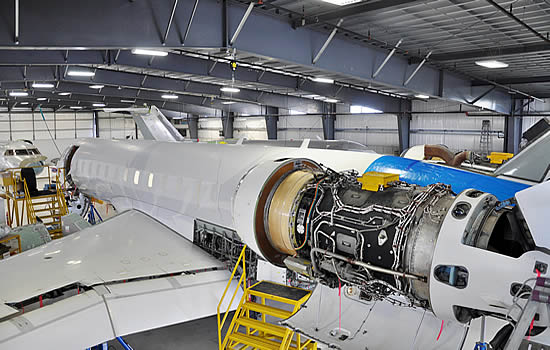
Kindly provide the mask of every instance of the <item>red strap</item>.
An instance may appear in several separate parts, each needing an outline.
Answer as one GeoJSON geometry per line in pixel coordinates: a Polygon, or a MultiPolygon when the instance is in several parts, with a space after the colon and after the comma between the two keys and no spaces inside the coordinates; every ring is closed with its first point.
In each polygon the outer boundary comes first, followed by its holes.
{"type": "Polygon", "coordinates": [[[444,320],[442,320],[441,325],[441,327],[438,335],[436,341],[439,341],[440,337],[442,333],[444,324],[444,320]]]}
{"type": "Polygon", "coordinates": [[[338,292],[339,298],[339,330],[341,330],[341,282],[339,278],[339,288],[338,292]]]}

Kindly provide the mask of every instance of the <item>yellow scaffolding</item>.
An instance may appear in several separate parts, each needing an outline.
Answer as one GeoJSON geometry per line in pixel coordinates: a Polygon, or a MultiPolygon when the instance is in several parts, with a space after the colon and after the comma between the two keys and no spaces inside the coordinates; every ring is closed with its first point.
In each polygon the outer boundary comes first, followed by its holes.
{"type": "Polygon", "coordinates": [[[229,282],[225,289],[217,309],[219,350],[236,349],[296,350],[317,350],[317,344],[310,339],[303,339],[301,335],[288,328],[268,322],[267,315],[272,318],[285,319],[290,317],[300,309],[302,305],[309,299],[311,292],[303,289],[291,287],[267,281],[259,282],[247,288],[245,253],[246,245],[242,251],[233,271],[229,282]],[[237,287],[233,293],[223,319],[221,319],[220,309],[240,264],[242,264],[242,273],[237,287]],[[240,287],[244,292],[224,337],[221,336],[232,304],[240,287]],[[283,304],[282,308],[271,305],[267,305],[266,301],[271,301],[271,304],[283,304]],[[253,313],[261,313],[261,319],[252,318],[253,313]],[[259,299],[260,303],[252,301],[252,298],[259,299]]]}
{"type": "Polygon", "coordinates": [[[4,187],[4,191],[3,196],[6,201],[6,217],[8,226],[15,227],[31,224],[35,224],[39,219],[47,228],[53,239],[62,237],[61,216],[66,215],[68,211],[63,190],[58,172],[52,182],[52,172],[49,166],[37,166],[28,168],[47,168],[47,176],[37,176],[36,179],[41,180],[51,189],[56,188],[52,193],[35,196],[31,196],[26,182],[21,174],[21,168],[11,168],[2,173],[2,183],[4,187]]]}

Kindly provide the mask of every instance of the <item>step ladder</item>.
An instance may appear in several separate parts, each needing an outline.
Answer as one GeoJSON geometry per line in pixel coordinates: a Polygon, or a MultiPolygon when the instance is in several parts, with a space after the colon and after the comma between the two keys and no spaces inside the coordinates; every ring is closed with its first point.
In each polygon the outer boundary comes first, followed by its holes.
{"type": "Polygon", "coordinates": [[[244,257],[246,245],[242,251],[229,282],[232,281],[238,269],[242,263],[242,272],[239,282],[239,287],[235,291],[223,318],[221,320],[220,308],[229,288],[230,282],[226,288],[218,306],[218,330],[219,350],[245,350],[249,349],[272,350],[317,350],[317,344],[311,340],[304,338],[290,329],[277,324],[279,320],[287,319],[297,312],[304,303],[309,299],[311,292],[307,290],[291,287],[268,281],[261,281],[248,288],[246,284],[246,265],[244,257]],[[224,337],[222,335],[224,325],[237,292],[241,286],[244,292],[224,337]]]}
{"type": "Polygon", "coordinates": [[[63,237],[62,228],[61,217],[67,214],[68,210],[66,204],[64,195],[60,185],[59,178],[56,178],[55,186],[56,190],[50,194],[35,196],[31,197],[27,186],[26,181],[24,181],[25,203],[28,224],[35,224],[40,220],[46,227],[52,239],[57,239],[63,237]]]}

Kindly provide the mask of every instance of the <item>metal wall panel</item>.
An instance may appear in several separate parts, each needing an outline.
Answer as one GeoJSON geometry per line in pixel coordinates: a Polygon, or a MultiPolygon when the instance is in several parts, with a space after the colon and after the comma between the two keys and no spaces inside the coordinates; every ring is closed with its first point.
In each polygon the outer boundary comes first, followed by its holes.
{"type": "Polygon", "coordinates": [[[219,140],[224,138],[220,134],[222,130],[222,118],[200,118],[198,122],[198,139],[202,141],[206,141],[219,140]]]}
{"type": "Polygon", "coordinates": [[[353,141],[360,143],[366,146],[370,149],[379,153],[386,154],[395,154],[399,149],[399,144],[397,124],[397,119],[395,115],[389,114],[356,114],[352,115],[337,115],[335,125],[336,130],[335,135],[337,139],[353,141]]]}
{"type": "Polygon", "coordinates": [[[263,117],[238,117],[234,119],[233,128],[234,126],[234,138],[245,138],[251,140],[267,140],[267,132],[265,118],[263,117]]]}
{"type": "Polygon", "coordinates": [[[278,128],[278,139],[285,140],[317,139],[319,138],[323,139],[323,130],[322,121],[320,116],[300,115],[293,115],[289,116],[279,117],[278,128]]]}

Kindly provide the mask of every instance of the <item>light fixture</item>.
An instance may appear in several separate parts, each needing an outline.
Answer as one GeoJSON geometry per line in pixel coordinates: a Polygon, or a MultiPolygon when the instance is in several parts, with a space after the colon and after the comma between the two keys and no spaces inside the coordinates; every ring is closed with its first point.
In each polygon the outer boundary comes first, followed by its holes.
{"type": "Polygon", "coordinates": [[[54,88],[54,84],[50,83],[33,83],[32,86],[34,88],[54,88]]]}
{"type": "Polygon", "coordinates": [[[28,102],[21,102],[18,104],[23,105],[27,105],[30,103],[28,102]]]}
{"type": "Polygon", "coordinates": [[[240,90],[239,88],[231,87],[224,87],[220,88],[220,91],[225,92],[232,93],[236,93],[240,92],[240,90]]]}
{"type": "Polygon", "coordinates": [[[372,108],[366,106],[356,105],[351,105],[350,108],[350,113],[355,114],[362,114],[360,113],[366,114],[370,114],[383,113],[383,111],[372,108]]]}
{"type": "Polygon", "coordinates": [[[331,103],[338,103],[339,101],[340,100],[330,98],[326,98],[325,100],[324,98],[324,102],[331,103]]]}
{"type": "Polygon", "coordinates": [[[178,96],[173,94],[165,94],[161,96],[163,99],[178,99],[178,96]]]}
{"type": "Polygon", "coordinates": [[[37,101],[44,101],[48,99],[44,97],[43,97],[39,98],[37,98],[37,101]]]}
{"type": "Polygon", "coordinates": [[[100,89],[104,88],[104,85],[90,85],[89,88],[94,89],[100,89]]]}
{"type": "Polygon", "coordinates": [[[220,103],[224,105],[229,105],[237,103],[234,101],[224,101],[220,103]]]}
{"type": "Polygon", "coordinates": [[[70,109],[75,109],[76,110],[83,109],[83,107],[79,106],[70,106],[70,109]]]}
{"type": "Polygon", "coordinates": [[[168,52],[164,51],[155,50],[145,49],[133,49],[131,50],[132,54],[141,55],[157,56],[161,56],[163,57],[168,55],[168,52]]]}
{"type": "Polygon", "coordinates": [[[93,103],[93,106],[96,107],[104,107],[107,106],[103,103],[93,103]]]}
{"type": "Polygon", "coordinates": [[[308,95],[305,95],[301,97],[306,98],[313,99],[321,97],[320,95],[312,94],[308,95]]]}
{"type": "Polygon", "coordinates": [[[9,93],[10,96],[17,97],[21,97],[28,96],[28,92],[20,91],[13,91],[9,93]]]}
{"type": "Polygon", "coordinates": [[[58,95],[63,96],[67,96],[71,94],[70,92],[61,92],[59,93],[58,94],[58,95]]]}
{"type": "Polygon", "coordinates": [[[430,97],[430,96],[422,94],[418,94],[414,96],[417,98],[422,99],[429,99],[430,97]]]}
{"type": "Polygon", "coordinates": [[[347,5],[359,2],[362,0],[322,0],[322,1],[336,5],[341,6],[347,5]]]}
{"type": "Polygon", "coordinates": [[[121,99],[120,102],[125,103],[133,103],[137,102],[135,100],[131,100],[121,99]]]}
{"type": "Polygon", "coordinates": [[[329,78],[317,77],[313,78],[312,77],[312,81],[320,83],[333,84],[334,82],[334,80],[329,78]]]}
{"type": "Polygon", "coordinates": [[[509,66],[509,64],[500,61],[494,60],[484,60],[482,61],[475,61],[475,64],[483,67],[492,69],[501,68],[505,68],[509,66]]]}
{"type": "Polygon", "coordinates": [[[91,70],[82,70],[72,69],[74,70],[70,70],[66,73],[70,76],[87,77],[91,77],[95,76],[95,72],[91,70]]]}

